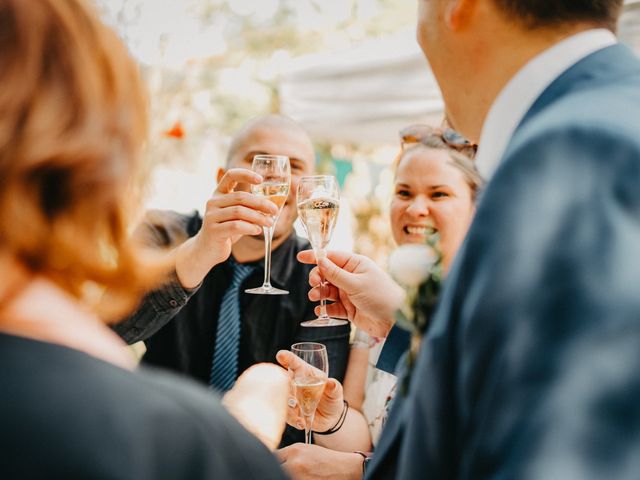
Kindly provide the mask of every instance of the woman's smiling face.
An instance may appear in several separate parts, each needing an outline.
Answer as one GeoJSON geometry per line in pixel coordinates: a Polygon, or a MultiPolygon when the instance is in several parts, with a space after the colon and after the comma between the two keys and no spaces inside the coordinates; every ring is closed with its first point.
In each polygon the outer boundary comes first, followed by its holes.
{"type": "Polygon", "coordinates": [[[438,232],[445,270],[455,255],[463,240],[472,219],[475,210],[472,190],[461,170],[452,164],[447,151],[439,149],[418,146],[410,149],[403,156],[397,168],[393,197],[390,208],[391,226],[394,239],[398,245],[410,243],[425,243],[427,236],[438,232]]]}

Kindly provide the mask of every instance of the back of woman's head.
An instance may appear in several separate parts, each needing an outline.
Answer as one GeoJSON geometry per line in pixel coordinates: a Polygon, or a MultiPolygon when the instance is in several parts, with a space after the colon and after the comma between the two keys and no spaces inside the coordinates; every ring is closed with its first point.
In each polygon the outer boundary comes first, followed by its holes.
{"type": "Polygon", "coordinates": [[[84,0],[0,0],[0,152],[0,251],[14,258],[32,274],[46,276],[79,298],[88,281],[107,287],[115,294],[135,290],[141,285],[142,278],[134,249],[128,243],[127,224],[132,182],[139,168],[139,150],[146,134],[146,100],[138,70],[121,42],[113,32],[101,23],[96,14],[84,0]]]}

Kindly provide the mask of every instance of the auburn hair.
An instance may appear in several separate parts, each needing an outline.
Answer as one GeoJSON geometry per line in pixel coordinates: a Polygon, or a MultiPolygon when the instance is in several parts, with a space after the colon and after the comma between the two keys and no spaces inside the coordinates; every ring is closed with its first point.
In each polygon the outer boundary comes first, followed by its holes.
{"type": "Polygon", "coordinates": [[[101,22],[92,7],[85,0],[0,0],[0,155],[0,252],[8,253],[32,274],[45,276],[79,299],[83,299],[91,284],[109,291],[108,316],[122,314],[122,307],[131,307],[144,289],[153,284],[165,266],[141,253],[130,237],[128,228],[135,199],[135,180],[141,168],[140,150],[147,134],[147,99],[138,68],[115,33],[101,22]]]}

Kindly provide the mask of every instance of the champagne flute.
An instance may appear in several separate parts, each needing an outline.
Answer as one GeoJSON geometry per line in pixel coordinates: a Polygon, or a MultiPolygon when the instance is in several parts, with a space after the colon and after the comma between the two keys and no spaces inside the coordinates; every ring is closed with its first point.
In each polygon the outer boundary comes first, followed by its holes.
{"type": "Polygon", "coordinates": [[[273,287],[270,282],[271,262],[271,247],[274,229],[279,216],[286,201],[289,192],[291,175],[289,157],[280,155],[255,155],[253,159],[252,170],[263,177],[263,182],[258,185],[252,185],[251,190],[254,195],[266,197],[278,206],[278,212],[274,218],[274,224],[270,227],[263,227],[263,231],[265,240],[265,258],[264,262],[265,268],[263,286],[245,290],[246,293],[258,294],[279,295],[288,294],[288,291],[273,287]]]}
{"type": "MultiPolygon", "coordinates": [[[[329,175],[303,176],[298,183],[297,194],[297,205],[299,216],[303,224],[317,260],[326,257],[326,248],[331,238],[339,210],[339,190],[335,177],[329,175]]],[[[300,323],[306,327],[318,327],[344,325],[348,321],[330,318],[327,314],[325,294],[326,282],[321,278],[321,290],[320,315],[316,319],[300,323]]]]}
{"type": "Polygon", "coordinates": [[[328,371],[329,367],[326,347],[322,344],[313,342],[302,342],[291,345],[291,351],[309,365],[309,368],[298,369],[293,377],[293,382],[296,398],[305,422],[305,444],[311,444],[311,430],[313,423],[317,406],[322,396],[328,376],[328,371]]]}

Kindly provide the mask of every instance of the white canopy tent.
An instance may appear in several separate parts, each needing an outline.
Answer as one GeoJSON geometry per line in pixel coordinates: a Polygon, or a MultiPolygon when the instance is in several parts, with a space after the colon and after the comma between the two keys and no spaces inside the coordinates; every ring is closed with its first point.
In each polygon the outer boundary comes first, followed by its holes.
{"type": "MultiPolygon", "coordinates": [[[[344,51],[306,56],[295,60],[283,74],[279,90],[282,112],[300,122],[315,140],[336,143],[350,143],[366,145],[390,144],[397,142],[397,132],[401,127],[414,123],[440,124],[443,114],[443,105],[438,86],[415,39],[415,33],[412,28],[389,38],[366,42],[356,47],[344,51]]],[[[619,30],[621,40],[640,52],[640,0],[626,0],[619,30]]]]}
{"type": "Polygon", "coordinates": [[[390,38],[371,41],[342,52],[311,55],[297,59],[282,76],[280,90],[281,111],[301,123],[315,140],[323,141],[365,144],[396,143],[398,129],[410,123],[425,122],[438,124],[441,120],[443,105],[438,87],[425,59],[416,42],[414,30],[406,30],[390,38]]]}

